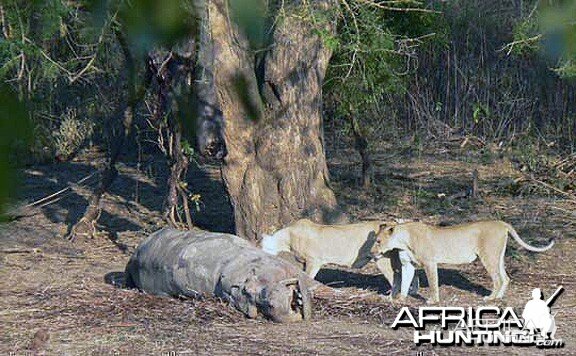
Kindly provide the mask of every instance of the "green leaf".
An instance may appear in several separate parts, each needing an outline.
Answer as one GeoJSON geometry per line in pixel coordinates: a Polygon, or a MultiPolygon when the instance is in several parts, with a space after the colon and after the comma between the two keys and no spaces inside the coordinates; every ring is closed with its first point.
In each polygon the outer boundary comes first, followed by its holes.
{"type": "Polygon", "coordinates": [[[265,39],[265,25],[267,5],[263,0],[235,0],[233,1],[229,1],[230,10],[232,19],[244,33],[249,42],[252,49],[258,49],[264,47],[265,39]]]}
{"type": "Polygon", "coordinates": [[[5,220],[5,212],[6,206],[10,199],[14,197],[14,190],[18,187],[13,168],[11,164],[12,160],[11,153],[16,145],[28,145],[30,139],[29,135],[32,130],[27,110],[24,104],[18,100],[18,97],[5,86],[3,84],[0,88],[0,106],[1,110],[0,123],[0,221],[5,220]]]}

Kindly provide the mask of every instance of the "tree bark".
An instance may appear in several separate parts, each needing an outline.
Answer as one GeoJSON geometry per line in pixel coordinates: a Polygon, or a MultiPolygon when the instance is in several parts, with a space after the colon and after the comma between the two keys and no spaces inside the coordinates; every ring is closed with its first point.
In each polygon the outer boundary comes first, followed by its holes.
{"type": "MultiPolygon", "coordinates": [[[[262,233],[269,233],[302,216],[307,216],[319,222],[331,223],[346,221],[345,216],[339,211],[334,194],[329,187],[329,179],[323,144],[322,119],[322,84],[331,52],[314,30],[314,25],[296,14],[300,6],[298,1],[286,1],[272,35],[272,43],[258,65],[250,52],[248,43],[232,22],[226,0],[210,0],[208,11],[208,22],[211,33],[214,55],[214,80],[217,90],[217,97],[224,116],[225,123],[223,131],[227,152],[222,169],[223,175],[234,209],[237,235],[253,240],[259,240],[262,233]],[[256,66],[261,72],[255,74],[256,66]]],[[[337,5],[332,1],[315,1],[312,6],[325,14],[334,10],[329,7],[337,5]]],[[[336,17],[331,20],[324,20],[323,29],[326,33],[334,33],[336,17]]]]}
{"type": "Polygon", "coordinates": [[[352,130],[354,138],[354,144],[355,148],[359,153],[361,157],[362,161],[362,179],[361,181],[362,185],[365,189],[370,188],[373,180],[373,170],[372,161],[368,149],[368,141],[356,117],[351,116],[351,122],[352,130]]]}
{"type": "Polygon", "coordinates": [[[186,175],[187,169],[189,164],[189,160],[183,152],[181,143],[182,137],[182,132],[181,125],[172,117],[168,119],[168,124],[169,140],[165,145],[169,145],[167,157],[170,170],[170,175],[168,179],[168,192],[166,198],[164,215],[169,224],[174,227],[179,227],[185,222],[188,228],[191,229],[193,225],[188,205],[188,196],[186,191],[182,184],[182,180],[186,175]],[[179,203],[178,205],[179,198],[182,202],[184,218],[183,220],[178,211],[179,203]]]}

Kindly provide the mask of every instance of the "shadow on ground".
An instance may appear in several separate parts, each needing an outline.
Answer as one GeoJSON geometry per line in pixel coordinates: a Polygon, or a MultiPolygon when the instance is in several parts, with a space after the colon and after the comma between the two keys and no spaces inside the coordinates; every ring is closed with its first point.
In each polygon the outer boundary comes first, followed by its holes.
{"type": "MultiPolygon", "coordinates": [[[[143,231],[161,219],[166,193],[166,184],[168,172],[164,157],[151,157],[139,172],[133,163],[119,163],[119,174],[111,186],[106,198],[101,203],[102,210],[98,223],[98,229],[108,232],[112,241],[117,240],[118,233],[129,231],[143,231]]],[[[86,209],[89,197],[99,183],[98,168],[93,164],[82,162],[62,162],[60,163],[33,166],[20,172],[22,189],[19,193],[19,199],[27,203],[35,202],[61,190],[61,194],[41,202],[39,211],[52,223],[65,225],[68,234],[74,224],[79,221],[86,209]],[[76,183],[89,176],[80,184],[76,183]]],[[[192,205],[192,217],[195,225],[211,231],[224,232],[234,232],[233,211],[217,165],[190,166],[187,178],[190,194],[199,196],[198,206],[192,205]]]]}
{"type": "MultiPolygon", "coordinates": [[[[334,288],[350,288],[350,287],[374,291],[383,294],[388,294],[391,287],[387,280],[381,275],[364,274],[336,269],[325,268],[320,270],[315,279],[320,282],[334,288]]],[[[473,283],[458,270],[439,268],[439,282],[440,286],[445,285],[451,286],[464,291],[474,293],[481,296],[486,296],[490,294],[490,290],[479,284],[473,283]]],[[[421,287],[429,287],[428,281],[425,274],[421,269],[417,271],[421,287]]]]}
{"type": "Polygon", "coordinates": [[[124,271],[113,271],[115,272],[110,272],[105,275],[104,278],[104,282],[107,284],[114,286],[118,288],[126,288],[125,284],[126,280],[126,275],[124,271]]]}
{"type": "Polygon", "coordinates": [[[326,268],[320,270],[315,279],[320,282],[334,288],[347,288],[352,287],[369,290],[376,291],[380,293],[385,294],[390,291],[390,285],[382,275],[375,275],[365,274],[335,269],[326,268]]]}
{"type": "MultiPolygon", "coordinates": [[[[438,272],[439,278],[439,286],[446,285],[451,286],[464,291],[474,293],[481,296],[486,296],[490,294],[490,290],[479,284],[474,283],[464,276],[460,271],[452,269],[439,268],[438,272]]],[[[429,287],[429,283],[423,270],[418,270],[418,275],[420,282],[420,287],[429,287]]]]}

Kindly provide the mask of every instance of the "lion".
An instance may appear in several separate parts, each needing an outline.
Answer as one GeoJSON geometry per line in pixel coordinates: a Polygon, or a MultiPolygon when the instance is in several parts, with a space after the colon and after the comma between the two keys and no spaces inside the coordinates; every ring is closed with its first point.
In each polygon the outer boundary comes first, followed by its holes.
{"type": "MultiPolygon", "coordinates": [[[[372,254],[377,258],[390,250],[397,249],[404,251],[407,258],[401,259],[402,264],[415,264],[423,267],[428,278],[431,289],[431,297],[427,300],[430,304],[439,302],[438,272],[437,267],[438,263],[457,264],[472,263],[478,256],[493,280],[493,289],[487,300],[502,299],[509,282],[509,278],[506,273],[504,265],[504,256],[509,233],[524,249],[536,252],[543,252],[549,250],[554,244],[553,240],[546,247],[533,247],[522,240],[512,226],[506,222],[493,220],[477,222],[445,227],[430,226],[420,222],[414,222],[390,226],[385,224],[381,225],[376,236],[376,241],[372,248],[372,254]]],[[[407,282],[402,281],[401,294],[400,298],[406,298],[407,282]]],[[[411,278],[409,274],[403,277],[411,278]]]]}
{"type": "MultiPolygon", "coordinates": [[[[263,235],[261,246],[263,250],[273,255],[277,255],[281,252],[289,252],[304,262],[304,271],[310,278],[314,278],[320,269],[327,264],[335,264],[341,266],[355,268],[361,268],[373,260],[371,248],[374,243],[376,234],[383,222],[379,221],[372,221],[342,225],[325,225],[317,224],[308,219],[301,219],[271,235],[263,235]]],[[[389,254],[375,262],[377,267],[392,286],[392,294],[397,293],[399,284],[398,269],[400,262],[396,262],[398,255],[389,254]]],[[[417,290],[417,278],[414,283],[409,285],[412,291],[417,290]]]]}

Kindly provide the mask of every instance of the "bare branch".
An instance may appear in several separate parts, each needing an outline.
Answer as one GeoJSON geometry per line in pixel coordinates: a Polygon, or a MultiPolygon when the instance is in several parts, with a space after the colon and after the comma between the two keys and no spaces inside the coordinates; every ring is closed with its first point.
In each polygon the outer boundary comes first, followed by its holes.
{"type": "Polygon", "coordinates": [[[5,18],[5,13],[3,5],[0,5],[0,20],[2,29],[2,33],[5,39],[8,39],[10,36],[9,30],[9,26],[5,18]]]}
{"type": "Polygon", "coordinates": [[[342,3],[346,9],[350,14],[352,18],[356,33],[356,45],[353,53],[351,62],[349,66],[349,69],[343,80],[347,79],[350,75],[353,69],[354,65],[356,61],[356,57],[359,49],[360,41],[360,33],[358,24],[355,13],[354,12],[351,8],[346,0],[341,0],[342,3]]]}
{"type": "Polygon", "coordinates": [[[527,44],[535,42],[541,39],[543,34],[539,34],[532,37],[525,39],[518,40],[507,44],[497,51],[499,52],[506,51],[506,55],[510,55],[514,47],[515,46],[521,44],[527,44]]]}
{"type": "Polygon", "coordinates": [[[407,12],[413,12],[436,13],[441,13],[441,12],[434,10],[426,9],[422,8],[418,8],[390,6],[384,4],[391,2],[377,2],[370,0],[357,0],[358,2],[381,9],[390,11],[407,12]]]}

